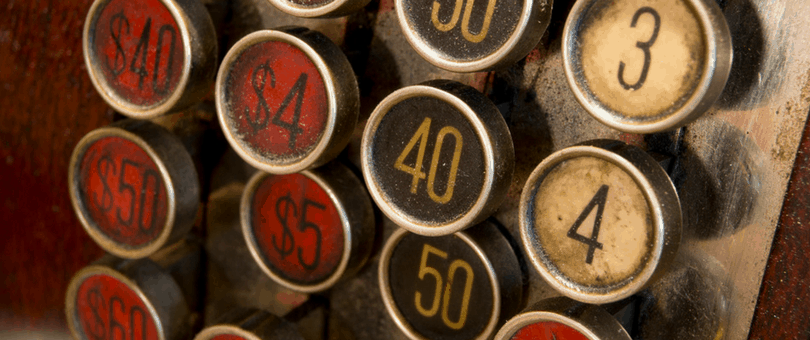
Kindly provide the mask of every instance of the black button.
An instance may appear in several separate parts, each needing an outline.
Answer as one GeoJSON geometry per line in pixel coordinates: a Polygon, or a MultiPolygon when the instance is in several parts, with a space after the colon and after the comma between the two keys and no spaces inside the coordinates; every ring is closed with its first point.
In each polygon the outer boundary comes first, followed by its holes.
{"type": "Polygon", "coordinates": [[[490,223],[484,223],[464,232],[438,237],[425,237],[400,229],[389,238],[381,256],[379,271],[381,287],[386,308],[406,335],[415,339],[471,339],[486,338],[493,334],[496,326],[503,316],[511,315],[522,299],[521,274],[515,254],[504,249],[511,249],[503,235],[490,223]]]}
{"type": "Polygon", "coordinates": [[[386,215],[402,227],[423,235],[445,235],[465,228],[485,218],[500,204],[508,187],[514,164],[514,152],[509,132],[503,119],[493,104],[471,87],[448,81],[435,81],[402,89],[388,96],[374,111],[363,135],[363,171],[372,196],[386,215]]]}
{"type": "Polygon", "coordinates": [[[549,23],[551,12],[552,0],[542,1],[520,0],[513,1],[493,0],[396,0],[396,7],[400,24],[411,45],[427,60],[433,64],[451,71],[464,72],[472,72],[507,66],[526,56],[539,40],[549,23]]]}

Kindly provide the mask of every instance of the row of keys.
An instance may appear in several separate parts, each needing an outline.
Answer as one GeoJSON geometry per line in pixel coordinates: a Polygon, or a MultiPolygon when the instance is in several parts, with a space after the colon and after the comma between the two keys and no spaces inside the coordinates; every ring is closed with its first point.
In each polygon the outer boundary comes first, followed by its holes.
{"type": "MultiPolygon", "coordinates": [[[[386,306],[400,328],[412,339],[474,339],[490,338],[497,332],[496,339],[630,339],[623,325],[601,307],[581,304],[563,297],[541,301],[516,315],[503,325],[503,316],[514,315],[523,300],[522,278],[517,257],[510,252],[507,240],[491,225],[484,224],[473,230],[439,238],[426,238],[401,230],[392,235],[384,249],[379,271],[379,278],[386,306]],[[408,274],[419,272],[419,279],[408,274]],[[499,258],[497,263],[490,261],[494,257],[499,258]]],[[[192,242],[181,242],[148,258],[136,260],[121,260],[108,255],[78,272],[72,279],[66,295],[66,310],[70,329],[77,339],[187,339],[199,323],[200,302],[198,292],[201,264],[201,248],[192,242]]],[[[235,310],[220,317],[220,321],[202,330],[194,339],[198,340],[251,339],[303,339],[294,324],[264,311],[235,310]]]]}
{"type": "MultiPolygon", "coordinates": [[[[571,89],[582,106],[597,120],[619,130],[636,133],[649,133],[681,127],[703,115],[722,93],[730,71],[732,58],[730,33],[716,2],[707,0],[639,2],[614,2],[599,0],[577,0],[565,25],[562,44],[564,69],[571,89]]],[[[294,172],[322,164],[344,145],[356,122],[358,99],[356,81],[346,58],[328,39],[313,32],[284,30],[258,32],[238,42],[225,57],[216,82],[217,98],[228,137],[259,168],[273,172],[294,172]],[[281,61],[292,61],[295,67],[281,68],[281,61]]],[[[95,2],[85,23],[84,52],[90,77],[101,95],[115,109],[134,118],[150,118],[188,107],[208,94],[215,79],[217,45],[212,21],[200,3],[152,0],[132,4],[124,0],[100,1],[95,2]]],[[[485,2],[476,6],[474,0],[435,1],[397,0],[396,11],[407,40],[427,61],[451,71],[470,72],[506,67],[525,57],[538,43],[550,20],[552,1],[485,2]]],[[[341,15],[360,8],[368,1],[310,1],[272,0],[275,5],[293,15],[306,16],[341,15]]]]}
{"type": "MultiPolygon", "coordinates": [[[[535,169],[524,187],[520,212],[521,234],[524,250],[538,271],[556,290],[577,300],[592,303],[609,303],[629,297],[660,277],[678,249],[682,211],[673,184],[656,160],[641,150],[617,141],[601,140],[566,148],[548,157],[535,169]]],[[[76,148],[70,170],[73,203],[87,231],[106,250],[122,257],[141,258],[177,241],[187,233],[197,209],[197,181],[191,158],[177,139],[167,131],[151,122],[126,120],[88,134],[76,148]]],[[[326,166],[294,174],[280,175],[257,173],[247,185],[240,202],[242,233],[257,265],[275,282],[299,292],[322,292],[357,271],[368,258],[374,236],[373,208],[360,180],[352,172],[335,162],[326,166]]],[[[365,139],[364,152],[373,152],[364,158],[403,171],[405,179],[380,178],[376,173],[400,175],[397,171],[368,171],[371,162],[364,162],[365,178],[376,202],[387,215],[402,209],[391,196],[418,207],[419,203],[405,184],[427,178],[427,191],[436,189],[429,184],[440,168],[451,179],[455,171],[489,174],[481,161],[469,161],[463,140],[483,142],[471,131],[477,126],[485,126],[478,135],[486,135],[506,125],[481,94],[457,83],[437,81],[395,92],[373,116],[365,132],[382,134],[365,139]],[[419,164],[427,149],[451,151],[432,158],[431,164],[444,163],[443,167],[419,164]],[[396,107],[407,105],[424,116],[409,122],[396,107]],[[395,145],[403,151],[374,153],[374,144],[395,145]],[[431,120],[450,126],[431,133],[431,120]],[[489,117],[474,111],[470,107],[489,108],[489,117]],[[450,134],[455,144],[445,149],[441,145],[450,134]],[[435,109],[436,102],[449,106],[446,111],[435,109]],[[383,127],[386,119],[393,121],[388,133],[383,127]],[[401,193],[387,189],[405,187],[401,193]]],[[[470,296],[493,296],[488,308],[475,308],[470,316],[489,313],[470,325],[497,324],[501,301],[514,301],[516,293],[497,280],[521,276],[495,273],[502,270],[520,273],[517,264],[505,265],[504,256],[515,256],[507,242],[486,251],[480,244],[498,239],[491,235],[478,240],[458,233],[467,227],[448,224],[417,226],[412,234],[401,231],[391,238],[382,255],[380,285],[392,315],[405,320],[409,315],[440,316],[443,323],[451,329],[464,328],[470,296]],[[418,302],[402,310],[402,296],[433,292],[433,302],[418,302]],[[436,291],[412,284],[417,277],[423,286],[428,274],[435,282],[436,291]],[[468,284],[451,289],[457,275],[462,268],[468,284]],[[412,256],[397,257],[396,248],[407,254],[422,253],[419,262],[412,256]],[[457,319],[449,318],[451,308],[459,312],[457,319]],[[406,246],[400,243],[411,238],[416,245],[406,246]],[[437,315],[440,300],[445,309],[437,315]],[[489,258],[499,258],[497,267],[489,258]],[[459,301],[453,308],[449,301],[459,301]]],[[[487,147],[499,143],[509,146],[499,151],[501,168],[509,168],[502,157],[512,157],[508,129],[503,140],[488,140],[487,147]]],[[[457,190],[497,191],[471,185],[479,182],[467,180],[457,190]]],[[[443,204],[451,201],[440,202],[427,192],[421,202],[443,204]]],[[[491,225],[471,229],[483,229],[491,232],[497,228],[491,225]]],[[[472,333],[494,331],[488,326],[472,333]]],[[[484,212],[471,221],[489,216],[484,212]]],[[[422,208],[440,214],[438,208],[422,208]]],[[[511,170],[496,177],[509,177],[511,170]]],[[[441,186],[452,188],[449,180],[441,186]]],[[[402,328],[407,332],[418,325],[402,328]]],[[[466,194],[461,198],[483,196],[466,194]]]]}

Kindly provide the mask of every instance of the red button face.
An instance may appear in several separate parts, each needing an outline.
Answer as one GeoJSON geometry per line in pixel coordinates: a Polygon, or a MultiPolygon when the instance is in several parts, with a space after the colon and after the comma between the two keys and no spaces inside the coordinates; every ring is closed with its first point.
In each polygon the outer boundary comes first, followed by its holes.
{"type": "Polygon", "coordinates": [[[314,149],[324,132],[329,113],[329,103],[324,82],[314,63],[303,51],[288,43],[279,41],[266,41],[251,46],[241,52],[232,65],[225,87],[225,96],[235,137],[252,152],[269,159],[271,163],[278,164],[294,163],[314,149]]]}
{"type": "Polygon", "coordinates": [[[86,339],[114,339],[137,340],[158,339],[158,333],[151,314],[145,304],[137,294],[125,284],[115,278],[105,275],[93,275],[84,280],[78,290],[76,301],[76,312],[86,339]]]}
{"type": "Polygon", "coordinates": [[[240,336],[229,334],[221,334],[212,338],[211,340],[246,340],[246,339],[240,336]]]}
{"type": "Polygon", "coordinates": [[[251,206],[251,228],[263,257],[270,270],[286,280],[303,285],[312,285],[322,282],[335,272],[344,254],[344,229],[337,209],[326,192],[315,181],[300,174],[266,177],[256,190],[251,206]]]}
{"type": "Polygon", "coordinates": [[[91,220],[105,236],[117,243],[133,247],[141,246],[155,240],[162,232],[165,226],[168,212],[167,191],[161,173],[152,158],[139,145],[120,137],[104,137],[94,142],[82,155],[79,171],[79,194],[83,205],[91,220]]]}
{"type": "Polygon", "coordinates": [[[545,322],[540,322],[528,325],[522,328],[512,336],[511,340],[589,340],[586,337],[576,330],[564,324],[556,322],[547,321],[545,322]]]}
{"type": "Polygon", "coordinates": [[[159,0],[134,1],[130,0],[112,0],[100,6],[100,13],[91,30],[93,35],[90,47],[97,65],[93,66],[101,69],[98,74],[120,98],[134,105],[143,106],[155,105],[169,98],[176,89],[183,72],[185,50],[181,32],[176,21],[167,7],[159,0]]]}

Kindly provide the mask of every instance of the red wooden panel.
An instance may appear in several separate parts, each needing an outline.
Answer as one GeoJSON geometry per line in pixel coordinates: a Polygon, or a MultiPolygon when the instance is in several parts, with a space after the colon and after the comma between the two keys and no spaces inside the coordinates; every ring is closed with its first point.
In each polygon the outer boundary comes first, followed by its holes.
{"type": "Polygon", "coordinates": [[[66,170],[72,149],[79,139],[92,129],[110,122],[111,117],[106,106],[96,93],[86,73],[81,53],[81,32],[90,0],[74,1],[23,1],[9,0],[0,5],[0,67],[0,210],[0,325],[0,329],[65,329],[64,312],[64,292],[73,273],[102,254],[79,225],[68,198],[66,170]]]}
{"type": "Polygon", "coordinates": [[[749,339],[810,339],[810,274],[810,258],[807,253],[810,248],[810,120],[805,127],[790,180],[788,190],[775,236],[750,334],[749,339]]]}

